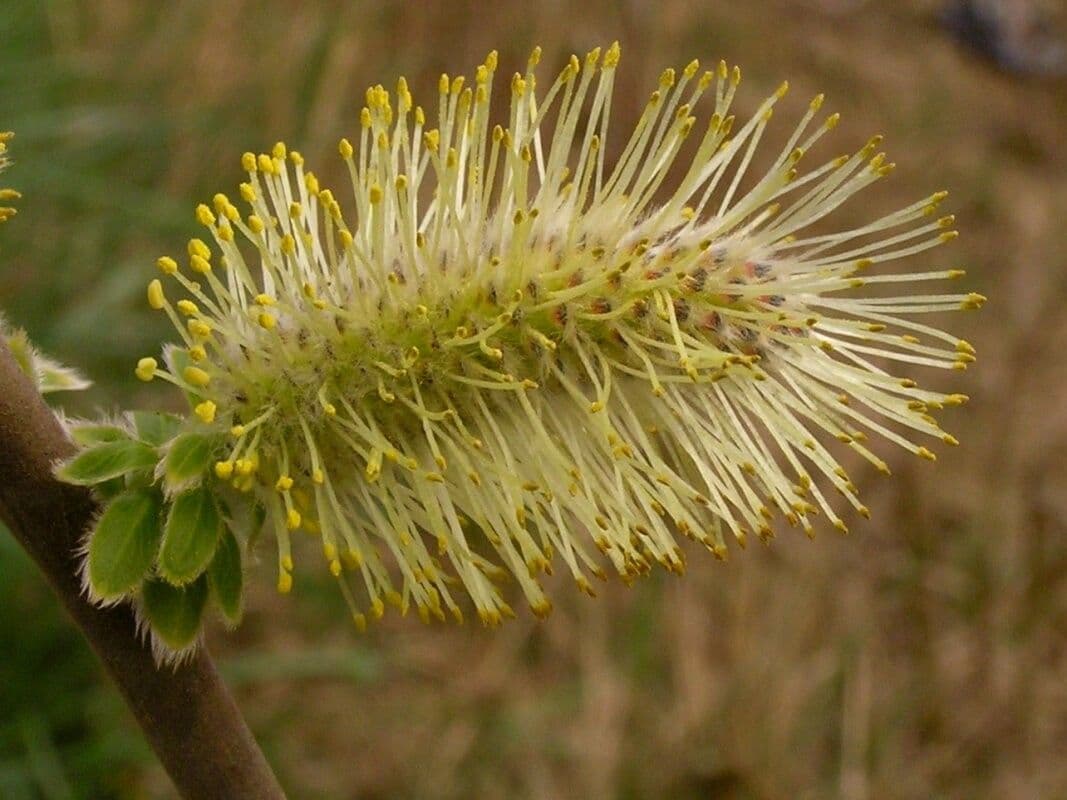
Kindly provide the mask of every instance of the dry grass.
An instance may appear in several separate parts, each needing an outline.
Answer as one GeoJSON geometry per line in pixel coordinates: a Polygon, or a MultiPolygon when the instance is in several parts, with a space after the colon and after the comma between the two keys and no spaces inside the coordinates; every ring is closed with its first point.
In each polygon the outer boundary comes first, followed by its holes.
{"type": "MultiPolygon", "coordinates": [[[[900,169],[866,199],[878,212],[947,186],[964,235],[947,256],[968,267],[972,286],[993,298],[983,313],[951,321],[981,354],[977,368],[963,375],[922,376],[944,389],[955,379],[973,402],[945,420],[964,443],[934,466],[896,455],[889,481],[856,467],[874,521],[852,520],[852,537],[824,534],[812,542],[785,528],[772,548],[753,549],[723,566],[695,552],[685,579],[658,575],[630,590],[612,582],[594,602],[561,584],[555,616],[541,624],[525,615],[501,631],[432,627],[393,618],[356,643],[328,583],[286,602],[257,589],[247,623],[235,637],[212,637],[223,657],[254,651],[287,656],[313,647],[354,656],[368,667],[354,676],[262,669],[241,683],[243,705],[296,798],[544,798],[1053,798],[1067,796],[1067,365],[1061,350],[1067,334],[1067,160],[1062,145],[1067,116],[1067,87],[1023,82],[994,72],[957,50],[931,22],[937,4],[768,0],[746,3],[555,1],[527,4],[457,2],[412,4],[199,2],[51,3],[42,56],[76,73],[86,93],[50,118],[31,115],[20,181],[54,152],[107,162],[108,173],[72,199],[43,177],[25,204],[0,282],[10,312],[69,361],[126,369],[160,329],[100,330],[76,297],[131,319],[152,259],[192,234],[192,202],[237,184],[239,152],[285,138],[316,164],[332,164],[336,139],[354,129],[363,86],[406,73],[418,96],[432,92],[439,71],[467,71],[495,46],[503,64],[521,64],[533,43],[544,44],[546,67],[616,37],[624,44],[617,120],[631,119],[662,66],[723,57],[746,67],[741,106],[748,111],[785,76],[803,98],[823,89],[845,116],[835,140],[843,150],[881,129],[900,169]],[[57,244],[54,215],[71,237],[57,244]]],[[[150,770],[144,778],[147,796],[167,797],[164,778],[150,770]]],[[[98,401],[116,402],[133,388],[116,379],[98,401]]],[[[856,204],[847,212],[858,218],[874,213],[856,204]]]]}

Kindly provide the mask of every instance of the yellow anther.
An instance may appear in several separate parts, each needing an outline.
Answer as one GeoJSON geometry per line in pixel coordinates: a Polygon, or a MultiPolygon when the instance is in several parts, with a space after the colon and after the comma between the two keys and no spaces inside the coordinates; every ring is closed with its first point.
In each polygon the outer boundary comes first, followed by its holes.
{"type": "Polygon", "coordinates": [[[187,316],[199,315],[199,309],[194,302],[182,298],[176,305],[179,311],[187,316]]]}
{"type": "Polygon", "coordinates": [[[215,222],[216,218],[210,209],[206,204],[199,204],[196,209],[196,218],[199,223],[206,226],[212,226],[215,222]]]}
{"type": "Polygon", "coordinates": [[[254,298],[254,302],[258,305],[266,307],[274,306],[277,302],[275,298],[270,295],[264,293],[260,293],[254,298]]]}
{"type": "Polygon", "coordinates": [[[209,400],[200,403],[195,407],[194,412],[200,420],[206,424],[210,424],[214,421],[217,409],[216,404],[209,400]]]}
{"type": "Polygon", "coordinates": [[[354,152],[353,147],[349,140],[346,138],[342,138],[339,143],[339,152],[342,158],[346,159],[346,160],[351,158],[354,152]]]}
{"type": "Polygon", "coordinates": [[[276,325],[276,321],[275,317],[265,312],[262,312],[257,317],[257,323],[263,328],[267,330],[273,330],[276,325]]]}
{"type": "Polygon", "coordinates": [[[288,530],[296,530],[301,526],[302,518],[299,512],[294,509],[290,509],[287,513],[287,517],[286,519],[288,530]]]}
{"type": "Polygon", "coordinates": [[[247,431],[246,426],[241,424],[237,424],[232,426],[230,430],[231,435],[235,437],[240,437],[244,435],[247,431]]]}
{"type": "Polygon", "coordinates": [[[157,267],[166,275],[174,275],[178,270],[177,262],[172,258],[168,256],[164,256],[157,259],[157,267]]]}
{"type": "Polygon", "coordinates": [[[871,137],[860,152],[860,155],[865,158],[870,156],[884,140],[884,136],[880,134],[871,137]]]}
{"type": "Polygon", "coordinates": [[[272,158],[266,154],[260,154],[257,158],[257,165],[259,170],[267,174],[273,174],[275,170],[272,158]]]}
{"type": "Polygon", "coordinates": [[[236,459],[235,466],[238,475],[245,476],[250,476],[255,470],[256,465],[253,460],[245,458],[236,459]]]}
{"type": "Polygon", "coordinates": [[[152,309],[159,310],[163,308],[166,302],[161,282],[157,279],[153,279],[148,285],[147,294],[148,303],[152,309]]]}
{"type": "Polygon", "coordinates": [[[368,195],[371,204],[376,204],[380,203],[383,197],[383,192],[381,186],[377,184],[375,184],[370,187],[368,195]]]}
{"type": "Polygon", "coordinates": [[[193,271],[205,275],[211,272],[211,265],[209,261],[200,255],[193,255],[190,260],[190,266],[193,271]]]}
{"type": "Polygon", "coordinates": [[[243,170],[250,173],[255,172],[257,167],[256,158],[255,154],[250,152],[245,152],[242,156],[241,162],[243,170]]]}
{"type": "Polygon", "coordinates": [[[293,584],[293,579],[291,573],[283,571],[279,573],[279,575],[277,586],[278,593],[287,594],[291,592],[293,584]]]}
{"type": "Polygon", "coordinates": [[[136,376],[141,380],[146,382],[150,381],[154,378],[158,363],[154,358],[147,357],[139,360],[135,372],[136,376]]]}
{"type": "Polygon", "coordinates": [[[234,463],[231,461],[217,461],[214,466],[214,471],[217,477],[223,480],[228,480],[233,475],[234,469],[234,463]]]}
{"type": "Polygon", "coordinates": [[[189,348],[189,357],[195,362],[201,362],[207,358],[207,354],[206,350],[203,346],[198,344],[189,348]]]}
{"type": "Polygon", "coordinates": [[[187,366],[182,373],[185,380],[190,384],[196,387],[206,387],[210,382],[212,376],[204,370],[195,366],[187,366]]]}
{"type": "Polygon", "coordinates": [[[257,235],[263,232],[265,226],[261,218],[257,215],[252,214],[248,217],[247,222],[248,226],[252,233],[257,235]]]}
{"type": "Polygon", "coordinates": [[[190,319],[188,323],[188,329],[194,336],[203,339],[205,339],[211,336],[211,328],[209,324],[199,319],[190,319]]]}
{"type": "Polygon", "coordinates": [[[917,451],[916,450],[917,455],[924,459],[931,461],[936,461],[936,455],[931,451],[925,447],[919,447],[917,451]]]}
{"type": "Polygon", "coordinates": [[[276,480],[275,489],[279,492],[288,492],[293,486],[294,481],[290,476],[282,475],[276,480]]]}
{"type": "Polygon", "coordinates": [[[312,480],[315,484],[320,485],[324,484],[325,480],[325,476],[322,470],[317,468],[312,471],[312,480]]]}

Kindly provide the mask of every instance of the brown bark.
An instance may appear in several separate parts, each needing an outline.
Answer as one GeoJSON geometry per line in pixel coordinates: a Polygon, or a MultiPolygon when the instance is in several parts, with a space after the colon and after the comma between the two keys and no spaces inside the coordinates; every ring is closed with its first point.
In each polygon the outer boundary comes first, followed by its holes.
{"type": "Polygon", "coordinates": [[[35,561],[110,674],[182,797],[191,800],[284,800],[284,794],[204,647],[177,670],[156,667],[149,646],[138,636],[132,610],[125,604],[103,610],[90,604],[82,592],[76,551],[96,508],[88,491],[59,482],[51,475],[53,462],[70,454],[74,449],[53,413],[15,363],[5,344],[0,340],[0,518],[35,561]]]}

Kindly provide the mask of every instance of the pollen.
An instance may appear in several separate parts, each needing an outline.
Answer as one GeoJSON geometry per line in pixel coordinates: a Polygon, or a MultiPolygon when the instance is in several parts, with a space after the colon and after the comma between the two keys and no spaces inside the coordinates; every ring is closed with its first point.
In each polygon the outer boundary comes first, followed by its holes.
{"type": "Polygon", "coordinates": [[[918,386],[913,367],[962,371],[975,359],[974,347],[925,319],[985,304],[984,295],[919,288],[964,276],[956,266],[905,267],[955,238],[955,217],[938,212],[946,193],[937,191],[854,227],[834,223],[834,210],[892,170],[876,136],[847,155],[818,155],[838,120],[822,94],[799,104],[798,121],[775,136],[788,83],[766,98],[746,121],[730,112],[742,73],[724,62],[702,74],[698,62],[662,72],[632,129],[607,139],[620,48],[617,43],[572,60],[550,80],[538,80],[539,49],[519,73],[498,75],[495,52],[468,79],[442,75],[430,115],[414,104],[406,82],[368,90],[354,137],[338,142],[344,188],[328,190],[286,146],[242,157],[241,209],[221,194],[195,211],[208,240],[188,243],[190,279],[169,256],[159,259],[148,302],[170,314],[181,340],[161,370],[153,358],[137,363],[138,378],[164,377],[194,396],[191,425],[219,425],[231,451],[207,471],[225,501],[263,510],[278,548],[278,591],[291,590],[294,554],[305,549],[337,580],[359,626],[381,617],[387,603],[429,619],[462,618],[467,605],[489,626],[513,616],[510,594],[519,592],[537,617],[552,609],[541,579],[558,567],[584,592],[612,571],[628,583],[657,565],[683,573],[688,539],[722,559],[755,536],[770,539],[780,518],[811,536],[820,527],[847,532],[847,515],[869,515],[838,458],[846,450],[888,474],[876,438],[932,462],[935,447],[958,444],[932,414],[967,397],[918,386]],[[172,309],[162,294],[167,280],[186,296],[172,309]],[[782,148],[756,155],[766,135],[782,148]],[[497,114],[489,105],[495,95],[511,105],[497,114]]]}

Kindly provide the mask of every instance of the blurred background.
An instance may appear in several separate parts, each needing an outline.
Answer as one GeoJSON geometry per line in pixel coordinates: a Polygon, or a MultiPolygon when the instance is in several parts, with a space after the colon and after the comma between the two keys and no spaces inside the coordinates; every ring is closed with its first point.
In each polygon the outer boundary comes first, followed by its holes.
{"type": "MultiPolygon", "coordinates": [[[[157,254],[180,252],[196,230],[193,205],[240,183],[239,154],[284,140],[303,152],[327,185],[338,176],[337,139],[356,130],[365,86],[407,75],[417,99],[433,98],[439,72],[470,74],[489,49],[500,49],[502,73],[521,68],[533,44],[543,45],[542,78],[562,66],[568,54],[619,39],[624,47],[613,112],[616,136],[635,120],[662,67],[725,58],[746,71],[736,108],[744,116],[786,77],[795,88],[778,111],[786,119],[820,90],[844,117],[823,157],[858,147],[871,133],[884,132],[897,172],[841,209],[840,224],[873,218],[944,187],[964,236],[923,263],[969,269],[968,287],[991,297],[985,311],[937,321],[976,344],[980,361],[970,372],[918,376],[935,388],[969,393],[972,403],[943,419],[964,444],[930,465],[883,446],[896,474],[888,480],[853,464],[873,521],[850,519],[851,537],[822,532],[812,543],[792,529],[722,565],[694,552],[684,579],[657,572],[628,591],[616,580],[591,601],[562,582],[553,593],[557,611],[543,624],[526,613],[500,631],[436,626],[391,616],[363,637],[354,633],[326,570],[310,570],[291,599],[274,595],[272,566],[262,564],[239,632],[210,631],[210,643],[255,732],[293,798],[850,798],[1067,798],[1067,301],[1067,85],[1063,76],[1064,10],[1059,0],[986,2],[819,0],[431,3],[73,0],[4,0],[0,5],[0,128],[18,132],[5,182],[23,191],[19,215],[0,229],[0,308],[46,351],[92,376],[94,390],[62,401],[72,414],[173,403],[177,398],[133,379],[132,366],[170,334],[142,300],[157,254]]],[[[25,557],[0,533],[0,797],[13,800],[170,798],[172,790],[115,693],[25,557]]]]}

